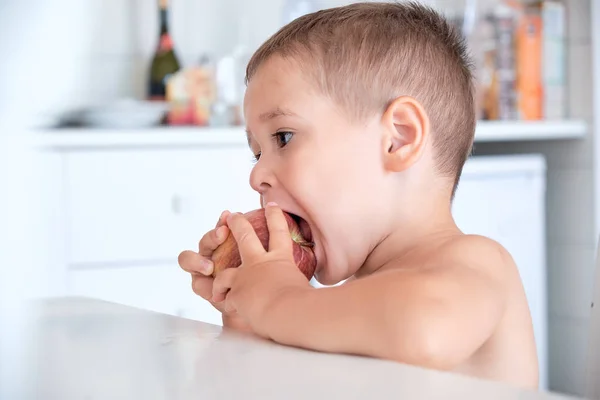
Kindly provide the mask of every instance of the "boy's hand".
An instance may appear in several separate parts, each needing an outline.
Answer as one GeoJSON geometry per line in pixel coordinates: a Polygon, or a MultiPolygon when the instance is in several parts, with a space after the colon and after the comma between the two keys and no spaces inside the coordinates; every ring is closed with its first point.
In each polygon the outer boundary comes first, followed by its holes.
{"type": "Polygon", "coordinates": [[[224,242],[228,235],[229,230],[226,224],[226,220],[230,213],[225,210],[221,215],[214,229],[206,233],[200,240],[198,253],[186,250],[181,253],[178,258],[178,262],[181,268],[192,275],[192,290],[198,295],[208,301],[218,310],[223,314],[223,324],[227,327],[231,327],[242,330],[249,330],[248,326],[234,313],[229,313],[225,312],[223,302],[212,300],[213,284],[214,280],[211,275],[213,272],[214,265],[211,259],[212,254],[217,247],[224,242]]]}
{"type": "Polygon", "coordinates": [[[313,289],[295,264],[293,255],[292,242],[287,223],[282,210],[274,203],[268,203],[266,209],[265,214],[269,231],[269,251],[265,250],[249,221],[242,214],[230,214],[227,219],[227,224],[237,243],[242,261],[241,267],[231,268],[221,271],[216,278],[212,287],[213,301],[217,302],[225,301],[225,312],[235,312],[246,321],[254,332],[265,337],[269,337],[269,327],[273,323],[269,319],[269,310],[276,306],[281,295],[291,291],[313,289]]]}

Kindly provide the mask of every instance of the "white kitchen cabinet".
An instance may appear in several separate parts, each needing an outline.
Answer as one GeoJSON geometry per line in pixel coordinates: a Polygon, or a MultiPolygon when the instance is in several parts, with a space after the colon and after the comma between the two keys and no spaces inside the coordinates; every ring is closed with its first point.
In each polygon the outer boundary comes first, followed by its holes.
{"type": "Polygon", "coordinates": [[[64,153],[67,226],[67,255],[69,264],[127,263],[133,261],[162,261],[173,260],[182,248],[194,248],[201,234],[214,227],[221,212],[225,209],[244,211],[259,207],[259,195],[249,187],[248,179],[251,165],[250,160],[251,152],[246,148],[154,149],[134,149],[103,151],[85,151],[64,153]]]}
{"type": "MultiPolygon", "coordinates": [[[[159,312],[221,324],[220,314],[207,302],[191,291],[191,277],[178,266],[177,256],[184,249],[198,249],[198,241],[205,232],[214,227],[221,212],[225,209],[244,212],[260,207],[260,196],[248,186],[252,155],[245,141],[229,143],[218,138],[213,143],[182,145],[149,144],[142,139],[150,136],[140,135],[138,143],[123,145],[99,145],[63,144],[41,141],[37,148],[40,170],[40,187],[47,204],[41,225],[47,233],[43,243],[48,271],[47,287],[41,289],[43,296],[79,295],[93,297],[159,312]]],[[[55,136],[59,143],[63,137],[59,134],[55,136]]]]}
{"type": "MultiPolygon", "coordinates": [[[[84,295],[164,313],[221,324],[220,315],[211,305],[191,292],[191,278],[177,265],[177,256],[183,249],[196,249],[201,235],[214,226],[222,210],[248,211],[259,207],[259,196],[249,187],[249,173],[252,167],[251,156],[243,132],[227,131],[221,136],[198,136],[186,145],[186,134],[173,134],[174,144],[168,146],[168,138],[151,134],[107,133],[108,137],[72,135],[73,143],[55,133],[56,143],[45,137],[38,149],[44,156],[44,186],[48,201],[46,224],[48,250],[53,289],[44,291],[55,295],[84,295]]],[[[544,241],[544,162],[540,156],[490,157],[472,157],[467,163],[453,206],[453,212],[460,227],[466,232],[489,236],[504,245],[514,257],[521,273],[532,314],[542,371],[541,384],[545,388],[546,372],[546,273],[544,241]]]]}

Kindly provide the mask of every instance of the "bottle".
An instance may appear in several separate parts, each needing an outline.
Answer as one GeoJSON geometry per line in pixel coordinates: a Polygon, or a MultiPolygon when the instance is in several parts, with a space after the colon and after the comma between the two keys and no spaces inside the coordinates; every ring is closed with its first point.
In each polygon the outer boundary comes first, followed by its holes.
{"type": "Polygon", "coordinates": [[[496,55],[496,69],[495,73],[497,81],[497,112],[496,119],[503,120],[515,120],[517,112],[516,101],[516,78],[515,47],[516,13],[515,9],[511,7],[509,1],[498,3],[494,9],[495,13],[496,55]]]}
{"type": "Polygon", "coordinates": [[[216,92],[216,99],[210,121],[210,125],[215,126],[225,126],[234,125],[234,115],[231,114],[235,111],[236,96],[235,77],[235,61],[233,56],[229,55],[220,59],[217,63],[215,76],[216,92]]]}
{"type": "Polygon", "coordinates": [[[216,64],[216,77],[217,96],[212,115],[211,124],[215,126],[239,126],[245,124],[243,113],[243,104],[246,87],[245,82],[246,69],[252,54],[250,47],[247,43],[250,36],[249,22],[246,16],[242,16],[238,25],[238,38],[233,50],[220,59],[216,64]]]}
{"type": "Polygon", "coordinates": [[[564,3],[559,1],[550,0],[546,0],[539,4],[543,30],[542,39],[542,63],[543,101],[543,118],[549,120],[566,118],[567,114],[567,69],[566,71],[568,57],[567,52],[567,11],[564,3]]]}
{"type": "Polygon", "coordinates": [[[232,125],[244,125],[243,109],[243,105],[246,88],[245,79],[247,66],[252,56],[251,46],[248,42],[251,34],[250,22],[247,17],[241,17],[238,28],[238,39],[235,47],[231,55],[233,59],[233,85],[231,93],[230,105],[232,109],[232,125]]]}
{"type": "Polygon", "coordinates": [[[168,20],[168,0],[159,0],[160,30],[158,45],[151,63],[148,92],[148,96],[149,100],[165,101],[166,91],[166,83],[170,76],[180,70],[180,63],[175,53],[172,39],[169,31],[168,20]]]}

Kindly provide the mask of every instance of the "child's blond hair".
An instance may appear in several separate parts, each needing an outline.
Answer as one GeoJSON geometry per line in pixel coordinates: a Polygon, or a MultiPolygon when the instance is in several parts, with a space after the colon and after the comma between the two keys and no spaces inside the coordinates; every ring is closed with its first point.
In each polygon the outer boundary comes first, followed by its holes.
{"type": "Polygon", "coordinates": [[[341,7],[326,9],[300,17],[282,28],[270,38],[255,52],[247,67],[246,80],[250,81],[260,66],[274,54],[295,61],[301,70],[315,83],[318,90],[342,106],[350,119],[358,121],[377,112],[383,112],[394,98],[405,95],[413,97],[424,106],[430,118],[437,171],[453,181],[455,190],[464,164],[472,149],[476,120],[472,67],[463,38],[442,15],[431,8],[414,2],[399,3],[357,3],[341,7]]]}

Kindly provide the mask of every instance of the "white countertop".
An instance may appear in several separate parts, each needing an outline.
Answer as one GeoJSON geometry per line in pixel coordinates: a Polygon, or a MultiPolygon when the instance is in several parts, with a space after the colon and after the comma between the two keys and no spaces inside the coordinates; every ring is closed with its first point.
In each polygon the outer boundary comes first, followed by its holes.
{"type": "Polygon", "coordinates": [[[454,374],[426,370],[397,363],[359,357],[318,353],[279,345],[212,325],[104,302],[81,298],[45,300],[38,309],[35,325],[38,340],[31,365],[35,366],[31,381],[37,389],[36,399],[195,399],[366,399],[368,395],[377,398],[434,399],[540,399],[563,398],[553,394],[519,390],[497,383],[478,380],[454,374]]]}

